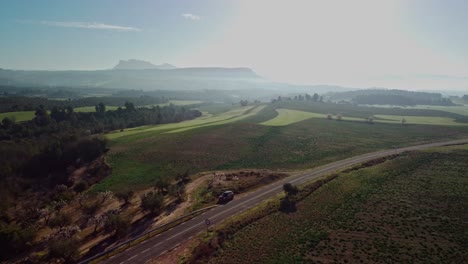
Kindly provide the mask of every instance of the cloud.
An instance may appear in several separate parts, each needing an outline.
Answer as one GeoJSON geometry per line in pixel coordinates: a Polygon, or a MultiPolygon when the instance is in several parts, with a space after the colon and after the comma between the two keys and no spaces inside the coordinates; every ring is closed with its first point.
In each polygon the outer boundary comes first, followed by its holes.
{"type": "Polygon", "coordinates": [[[185,13],[181,15],[183,17],[187,19],[193,20],[196,21],[200,20],[201,18],[200,16],[189,13],[185,13]]]}
{"type": "Polygon", "coordinates": [[[76,28],[92,29],[101,30],[119,31],[123,32],[136,31],[141,31],[141,29],[133,27],[115,25],[93,22],[83,22],[63,21],[41,21],[40,24],[51,26],[59,27],[76,28]]]}

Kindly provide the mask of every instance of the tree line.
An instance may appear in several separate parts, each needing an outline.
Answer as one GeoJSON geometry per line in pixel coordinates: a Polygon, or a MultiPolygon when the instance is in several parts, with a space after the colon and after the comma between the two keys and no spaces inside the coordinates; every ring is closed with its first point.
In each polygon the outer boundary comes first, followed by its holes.
{"type": "Polygon", "coordinates": [[[71,107],[75,108],[79,107],[94,106],[101,103],[112,106],[123,106],[127,102],[131,102],[137,106],[141,106],[159,104],[167,103],[169,101],[166,97],[145,96],[133,97],[127,96],[117,97],[119,96],[96,97],[88,97],[76,99],[60,100],[55,100],[42,97],[9,96],[0,97],[0,113],[4,112],[27,111],[34,111],[41,106],[45,109],[50,111],[55,107],[63,108],[67,107],[71,107]]]}

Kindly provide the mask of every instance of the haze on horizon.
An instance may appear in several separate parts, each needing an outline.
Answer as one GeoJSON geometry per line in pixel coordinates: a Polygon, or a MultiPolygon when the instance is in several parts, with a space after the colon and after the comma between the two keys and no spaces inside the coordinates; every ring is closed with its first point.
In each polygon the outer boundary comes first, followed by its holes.
{"type": "Polygon", "coordinates": [[[326,84],[353,87],[382,87],[425,90],[468,90],[468,35],[465,31],[468,26],[468,2],[461,0],[374,1],[370,0],[344,1],[333,0],[321,1],[232,0],[226,1],[207,0],[193,1],[186,0],[178,1],[67,1],[53,0],[46,3],[40,1],[12,0],[0,2],[0,68],[11,69],[67,70],[74,69],[110,69],[121,59],[140,59],[157,64],[166,62],[181,67],[215,66],[230,67],[249,67],[265,78],[276,81],[306,84],[326,84]]]}

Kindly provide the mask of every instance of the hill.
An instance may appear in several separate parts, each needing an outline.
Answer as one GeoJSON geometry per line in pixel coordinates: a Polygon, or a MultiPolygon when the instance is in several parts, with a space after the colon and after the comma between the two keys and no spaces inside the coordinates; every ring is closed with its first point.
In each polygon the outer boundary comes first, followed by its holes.
{"type": "Polygon", "coordinates": [[[350,101],[356,104],[371,105],[398,105],[403,106],[426,105],[448,105],[446,106],[454,105],[450,99],[444,97],[439,93],[420,92],[392,89],[387,89],[377,88],[375,89],[370,89],[350,91],[330,93],[326,96],[333,101],[350,101]]]}
{"type": "Polygon", "coordinates": [[[154,69],[165,70],[174,69],[178,68],[176,66],[166,63],[164,63],[160,65],[155,65],[151,63],[146,61],[133,59],[128,59],[130,60],[120,60],[118,64],[112,69],[117,70],[137,70],[154,69]]]}

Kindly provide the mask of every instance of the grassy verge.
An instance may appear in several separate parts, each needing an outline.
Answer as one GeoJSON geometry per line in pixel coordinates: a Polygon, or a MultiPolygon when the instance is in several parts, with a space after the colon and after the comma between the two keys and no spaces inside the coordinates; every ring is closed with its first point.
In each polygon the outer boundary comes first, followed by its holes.
{"type": "MultiPolygon", "coordinates": [[[[375,166],[340,173],[336,179],[325,184],[296,204],[297,211],[290,213],[275,211],[264,216],[255,218],[260,213],[254,213],[240,220],[231,221],[194,249],[197,255],[191,260],[213,263],[237,263],[241,262],[260,263],[361,262],[440,263],[444,262],[463,263],[467,259],[468,239],[466,221],[468,214],[468,174],[465,169],[468,165],[468,149],[458,146],[439,150],[410,153],[375,166]],[[209,259],[200,258],[209,254],[209,259]],[[237,221],[246,221],[242,225],[237,221]],[[234,232],[230,231],[233,226],[234,232]]],[[[277,205],[270,203],[273,209],[277,205]]]]}

